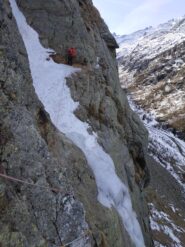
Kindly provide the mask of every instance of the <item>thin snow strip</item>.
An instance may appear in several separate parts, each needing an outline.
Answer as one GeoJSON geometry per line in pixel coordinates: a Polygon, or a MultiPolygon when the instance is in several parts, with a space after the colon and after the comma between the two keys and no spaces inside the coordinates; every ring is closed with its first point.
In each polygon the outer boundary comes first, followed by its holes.
{"type": "Polygon", "coordinates": [[[95,175],[98,191],[98,200],[105,206],[109,208],[115,207],[121,217],[123,223],[132,240],[137,247],[145,247],[144,242],[140,226],[136,217],[136,215],[132,208],[131,199],[127,187],[122,182],[116,174],[114,164],[110,157],[97,142],[95,133],[92,135],[88,133],[88,124],[80,121],[74,114],[74,110],[78,107],[78,103],[74,102],[71,97],[69,88],[67,87],[65,78],[78,70],[69,66],[56,64],[52,61],[47,61],[48,53],[53,50],[43,48],[39,41],[38,35],[26,22],[25,18],[18,8],[15,0],[9,0],[16,20],[27,50],[32,77],[36,91],[46,110],[50,115],[52,121],[59,130],[65,133],[67,137],[71,139],[78,147],[82,149],[85,154],[89,164],[95,175]]]}
{"type": "Polygon", "coordinates": [[[155,119],[155,115],[149,114],[147,113],[142,109],[136,106],[129,94],[128,99],[131,107],[133,111],[137,112],[143,122],[149,133],[149,146],[150,155],[170,173],[176,180],[181,186],[185,192],[185,185],[182,181],[181,174],[183,174],[185,169],[185,142],[181,140],[172,133],[166,130],[163,130],[155,119]]]}
{"type": "Polygon", "coordinates": [[[161,211],[158,211],[152,203],[149,204],[149,205],[151,213],[150,219],[150,223],[152,230],[162,232],[168,236],[170,237],[173,242],[174,245],[172,246],[176,246],[181,247],[181,242],[177,236],[177,232],[183,233],[184,231],[180,227],[175,225],[166,213],[161,211]],[[161,222],[163,223],[160,223],[161,222]]]}
{"type": "Polygon", "coordinates": [[[166,244],[165,246],[160,243],[156,241],[154,241],[154,246],[157,247],[166,247],[166,244]]]}

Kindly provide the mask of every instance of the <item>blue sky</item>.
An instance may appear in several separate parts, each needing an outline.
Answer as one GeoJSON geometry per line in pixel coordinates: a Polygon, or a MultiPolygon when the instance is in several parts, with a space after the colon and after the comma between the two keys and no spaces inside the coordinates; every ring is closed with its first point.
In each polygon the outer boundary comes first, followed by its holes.
{"type": "Polygon", "coordinates": [[[175,17],[179,17],[185,15],[185,0],[93,0],[94,5],[97,7],[101,14],[101,15],[109,27],[111,32],[115,32],[119,34],[127,34],[149,26],[155,26],[159,24],[167,21],[175,17]]]}

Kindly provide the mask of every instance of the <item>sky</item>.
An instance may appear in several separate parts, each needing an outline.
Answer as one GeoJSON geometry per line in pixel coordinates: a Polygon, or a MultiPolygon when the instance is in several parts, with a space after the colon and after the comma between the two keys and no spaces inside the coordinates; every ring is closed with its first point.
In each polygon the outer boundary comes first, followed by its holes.
{"type": "Polygon", "coordinates": [[[155,26],[159,24],[163,23],[173,18],[180,17],[185,15],[185,0],[93,0],[94,5],[97,7],[101,14],[101,15],[109,27],[110,31],[119,34],[128,34],[143,28],[150,26],[155,26]]]}

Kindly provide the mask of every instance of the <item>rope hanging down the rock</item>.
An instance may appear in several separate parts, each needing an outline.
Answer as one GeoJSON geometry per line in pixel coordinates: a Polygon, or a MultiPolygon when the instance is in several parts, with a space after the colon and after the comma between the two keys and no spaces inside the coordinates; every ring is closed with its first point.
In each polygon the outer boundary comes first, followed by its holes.
{"type": "MultiPolygon", "coordinates": [[[[42,186],[30,183],[20,179],[10,176],[6,175],[2,173],[0,173],[0,177],[10,181],[22,183],[27,185],[41,188],[45,189],[49,189],[55,192],[62,192],[62,190],[60,189],[49,187],[42,186]]],[[[91,235],[92,234],[90,230],[86,230],[84,234],[81,236],[72,241],[61,246],[62,247],[66,247],[81,239],[91,235]]]]}
{"type": "Polygon", "coordinates": [[[15,182],[17,182],[22,183],[27,185],[41,188],[46,189],[51,189],[49,190],[59,193],[57,192],[62,192],[62,190],[60,189],[49,187],[42,186],[35,184],[30,183],[20,179],[18,179],[14,177],[10,176],[0,173],[0,177],[1,177],[8,180],[15,182]]]}
{"type": "Polygon", "coordinates": [[[65,244],[59,247],[67,247],[76,242],[82,239],[91,235],[92,235],[92,232],[90,230],[86,230],[83,235],[82,235],[74,240],[65,244]]]}

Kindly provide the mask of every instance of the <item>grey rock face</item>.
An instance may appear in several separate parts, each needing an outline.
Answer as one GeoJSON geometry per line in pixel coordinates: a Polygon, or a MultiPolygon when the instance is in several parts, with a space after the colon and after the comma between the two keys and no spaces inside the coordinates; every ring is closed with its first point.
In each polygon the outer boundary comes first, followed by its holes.
{"type": "MultiPolygon", "coordinates": [[[[97,202],[97,192],[94,177],[88,166],[85,158],[81,151],[76,147],[62,134],[56,130],[35,94],[32,84],[26,52],[7,1],[3,1],[1,9],[0,50],[1,96],[1,136],[1,167],[6,174],[25,180],[38,186],[30,186],[0,179],[0,210],[0,215],[2,219],[0,225],[0,243],[4,246],[59,246],[79,238],[81,246],[113,246],[117,247],[133,245],[116,212],[105,208],[97,202]],[[60,194],[50,188],[56,188],[60,190],[60,194]]],[[[64,0],[43,1],[39,0],[18,0],[17,2],[26,17],[29,24],[38,32],[43,46],[52,48],[65,59],[67,48],[73,46],[77,48],[78,55],[75,62],[78,66],[82,67],[82,71],[68,79],[72,97],[81,103],[75,114],[83,121],[87,121],[98,134],[100,143],[111,156],[115,163],[117,172],[130,189],[134,209],[137,213],[143,232],[147,247],[152,245],[148,220],[148,211],[145,203],[143,189],[148,182],[149,176],[145,159],[147,143],[147,132],[136,115],[131,111],[125,95],[120,87],[115,56],[115,50],[117,44],[109,32],[107,27],[90,1],[64,0]],[[99,57],[99,66],[95,66],[99,57]]]]}
{"type": "MultiPolygon", "coordinates": [[[[3,52],[0,57],[1,91],[0,97],[1,101],[0,113],[1,117],[0,128],[1,137],[0,142],[1,173],[20,179],[34,185],[34,186],[2,178],[0,178],[0,186],[1,190],[0,203],[0,246],[59,246],[82,236],[81,242],[84,242],[84,246],[90,246],[90,237],[84,235],[88,227],[85,218],[84,208],[80,202],[74,198],[74,194],[64,173],[64,168],[66,164],[65,157],[62,161],[65,165],[61,166],[61,161],[57,160],[49,149],[44,135],[58,135],[61,142],[64,138],[51,124],[48,116],[44,111],[43,107],[36,97],[32,84],[26,53],[22,40],[18,32],[14,19],[7,15],[6,7],[6,2],[3,2],[0,13],[2,18],[0,33],[0,43],[4,47],[3,52]],[[54,187],[59,191],[51,191],[54,187]]],[[[82,156],[81,152],[77,151],[75,160],[82,156]]],[[[69,148],[73,147],[72,143],[68,143],[69,148]]]]}

